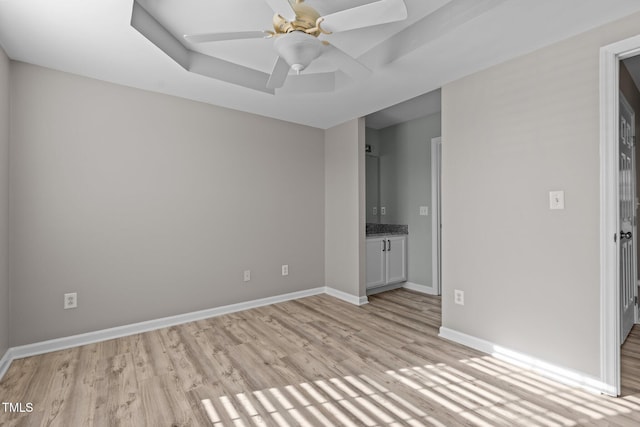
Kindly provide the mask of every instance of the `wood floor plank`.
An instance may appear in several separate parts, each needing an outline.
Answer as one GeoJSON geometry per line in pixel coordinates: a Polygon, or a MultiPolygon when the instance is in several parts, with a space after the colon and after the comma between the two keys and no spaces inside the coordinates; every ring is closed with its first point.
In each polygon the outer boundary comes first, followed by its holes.
{"type": "Polygon", "coordinates": [[[138,393],[139,387],[135,372],[135,367],[131,353],[125,353],[119,354],[111,358],[107,373],[108,377],[108,397],[107,401],[108,415],[111,424],[119,424],[127,426],[136,426],[137,414],[140,413],[141,404],[138,393]]]}
{"type": "Polygon", "coordinates": [[[430,426],[617,426],[624,427],[640,425],[640,326],[635,326],[621,350],[623,397],[614,399],[563,385],[490,356],[438,337],[441,315],[440,298],[400,289],[369,296],[370,303],[360,308],[323,294],[75,348],[14,361],[0,384],[0,400],[34,404],[32,413],[0,412],[0,426],[219,426],[430,426]]]}
{"type": "Polygon", "coordinates": [[[173,371],[180,382],[184,390],[188,390],[199,386],[206,382],[203,372],[199,369],[196,361],[192,356],[192,350],[188,343],[183,340],[183,336],[181,332],[182,328],[178,327],[170,327],[158,331],[164,345],[167,350],[167,354],[173,366],[173,371]]]}
{"type": "Polygon", "coordinates": [[[144,381],[140,384],[141,408],[138,414],[138,425],[161,426],[179,427],[186,426],[195,426],[194,417],[192,409],[187,400],[184,392],[181,388],[181,383],[177,378],[172,375],[165,375],[151,378],[144,381]]]}
{"type": "Polygon", "coordinates": [[[50,380],[47,386],[47,392],[45,398],[42,403],[42,407],[44,416],[43,423],[50,425],[63,425],[62,420],[64,415],[71,405],[70,402],[77,397],[71,395],[71,390],[74,378],[73,373],[78,362],[78,355],[82,349],[80,347],[55,352],[44,355],[46,358],[44,364],[48,367],[50,380]]]}
{"type": "Polygon", "coordinates": [[[101,391],[96,387],[97,377],[97,366],[100,356],[97,345],[89,345],[78,348],[78,362],[75,367],[75,371],[71,379],[73,382],[71,395],[63,414],[62,421],[62,425],[72,426],[79,425],[87,425],[91,424],[95,417],[95,407],[92,403],[101,391]]]}

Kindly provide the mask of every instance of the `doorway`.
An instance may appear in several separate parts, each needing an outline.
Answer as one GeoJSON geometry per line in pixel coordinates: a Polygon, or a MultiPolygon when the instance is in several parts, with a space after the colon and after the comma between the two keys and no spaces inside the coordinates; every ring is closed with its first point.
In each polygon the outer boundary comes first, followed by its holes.
{"type": "MultiPolygon", "coordinates": [[[[601,354],[601,377],[605,393],[617,396],[621,392],[620,369],[620,353],[622,329],[621,320],[622,313],[621,304],[623,294],[621,287],[621,248],[619,242],[621,235],[621,203],[620,188],[621,180],[619,139],[621,135],[620,124],[620,104],[619,85],[620,61],[640,54],[640,35],[601,48],[600,55],[600,218],[601,312],[600,344],[601,354]]],[[[633,208],[635,210],[635,200],[632,200],[633,208]]],[[[622,230],[626,235],[628,231],[622,230]]]]}

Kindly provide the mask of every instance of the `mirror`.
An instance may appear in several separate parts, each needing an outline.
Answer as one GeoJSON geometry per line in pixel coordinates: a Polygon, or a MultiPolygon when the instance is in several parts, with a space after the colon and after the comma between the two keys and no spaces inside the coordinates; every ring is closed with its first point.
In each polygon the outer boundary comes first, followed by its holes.
{"type": "Polygon", "coordinates": [[[366,154],[365,172],[366,174],[366,223],[379,223],[379,214],[380,210],[379,201],[379,181],[380,177],[379,164],[379,157],[371,154],[366,154]]]}

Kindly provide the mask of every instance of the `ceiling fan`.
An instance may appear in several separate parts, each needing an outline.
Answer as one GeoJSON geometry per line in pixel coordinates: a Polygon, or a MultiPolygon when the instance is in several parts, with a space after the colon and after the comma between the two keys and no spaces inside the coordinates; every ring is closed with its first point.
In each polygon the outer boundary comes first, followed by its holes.
{"type": "Polygon", "coordinates": [[[265,0],[275,13],[273,19],[273,31],[250,31],[216,32],[183,36],[190,43],[198,43],[257,38],[275,39],[274,46],[278,55],[266,85],[269,90],[283,87],[290,70],[299,73],[318,57],[322,55],[331,59],[341,70],[355,78],[371,73],[369,69],[354,58],[325,40],[319,40],[319,36],[403,20],[407,18],[407,9],[403,0],[378,0],[370,3],[322,16],[314,9],[302,0],[265,0]]]}

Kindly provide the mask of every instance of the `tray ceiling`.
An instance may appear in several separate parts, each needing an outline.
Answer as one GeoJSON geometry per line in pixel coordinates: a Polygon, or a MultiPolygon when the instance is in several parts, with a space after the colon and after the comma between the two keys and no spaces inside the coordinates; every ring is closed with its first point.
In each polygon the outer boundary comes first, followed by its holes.
{"type": "MultiPolygon", "coordinates": [[[[360,117],[436,89],[453,80],[640,10],[638,0],[426,0],[405,0],[410,18],[405,21],[331,35],[331,43],[359,59],[374,71],[363,80],[340,82],[336,91],[324,93],[298,93],[294,90],[274,95],[223,82],[186,71],[131,26],[132,0],[1,0],[0,5],[0,44],[12,59],[124,85],[168,94],[275,118],[322,128],[328,128],[353,118],[360,117]]],[[[138,0],[171,34],[179,35],[216,31],[269,29],[272,12],[264,0],[138,0]]],[[[218,42],[199,47],[203,53],[267,72],[273,64],[273,52],[267,47],[269,40],[241,40],[229,42],[218,42]]],[[[322,14],[368,3],[373,0],[306,0],[322,14]]],[[[333,71],[331,63],[319,60],[309,72],[333,71]]]]}

